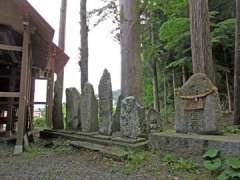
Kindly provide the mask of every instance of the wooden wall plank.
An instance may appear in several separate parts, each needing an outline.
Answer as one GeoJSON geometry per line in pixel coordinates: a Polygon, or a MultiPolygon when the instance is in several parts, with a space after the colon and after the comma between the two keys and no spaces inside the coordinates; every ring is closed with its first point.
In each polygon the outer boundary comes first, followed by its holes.
{"type": "Polygon", "coordinates": [[[18,98],[20,95],[20,93],[18,92],[0,92],[0,97],[11,98],[18,98]]]}
{"type": "Polygon", "coordinates": [[[0,44],[0,50],[14,51],[21,52],[22,51],[22,47],[18,46],[14,46],[10,45],[0,44]]]}

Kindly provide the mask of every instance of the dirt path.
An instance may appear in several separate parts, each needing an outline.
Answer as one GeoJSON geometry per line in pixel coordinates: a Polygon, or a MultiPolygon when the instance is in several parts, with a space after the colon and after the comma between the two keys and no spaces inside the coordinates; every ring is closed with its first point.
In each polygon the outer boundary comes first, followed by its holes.
{"type": "MultiPolygon", "coordinates": [[[[119,162],[103,157],[101,154],[82,150],[75,150],[63,143],[58,141],[53,144],[47,145],[51,147],[46,147],[46,144],[38,143],[32,147],[29,151],[20,156],[12,156],[12,152],[13,148],[5,145],[0,145],[0,180],[73,180],[123,180],[127,179],[146,180],[157,180],[186,179],[185,176],[177,178],[174,172],[169,171],[168,167],[162,164],[155,158],[151,161],[147,160],[146,161],[139,156],[134,163],[124,162],[119,162]]],[[[198,179],[197,177],[192,179],[198,179]]]]}

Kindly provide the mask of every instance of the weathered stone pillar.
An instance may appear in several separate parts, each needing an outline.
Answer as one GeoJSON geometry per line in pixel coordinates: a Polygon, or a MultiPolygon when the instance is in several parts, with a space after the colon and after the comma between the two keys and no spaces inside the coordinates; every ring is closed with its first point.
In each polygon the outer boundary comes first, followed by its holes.
{"type": "Polygon", "coordinates": [[[145,115],[144,108],[138,104],[136,98],[131,96],[132,97],[128,97],[123,100],[122,99],[121,108],[120,126],[121,132],[123,137],[132,138],[136,138],[141,135],[145,133],[146,128],[145,115]]]}
{"type": "Polygon", "coordinates": [[[123,100],[123,96],[121,94],[118,98],[116,110],[114,114],[113,115],[113,123],[112,128],[114,133],[115,132],[120,131],[120,123],[121,107],[121,101],[123,100]]]}
{"type": "Polygon", "coordinates": [[[81,125],[80,114],[80,94],[76,88],[70,88],[66,89],[66,116],[67,128],[72,129],[80,129],[81,125]]]}
{"type": "Polygon", "coordinates": [[[85,132],[93,132],[98,131],[98,104],[97,100],[95,96],[93,87],[90,83],[86,83],[83,90],[80,101],[81,117],[81,123],[82,131],[85,132]]]}
{"type": "Polygon", "coordinates": [[[99,132],[102,134],[107,135],[111,135],[112,133],[112,114],[113,104],[112,89],[111,76],[109,72],[105,69],[100,81],[98,89],[99,89],[99,132]]]}

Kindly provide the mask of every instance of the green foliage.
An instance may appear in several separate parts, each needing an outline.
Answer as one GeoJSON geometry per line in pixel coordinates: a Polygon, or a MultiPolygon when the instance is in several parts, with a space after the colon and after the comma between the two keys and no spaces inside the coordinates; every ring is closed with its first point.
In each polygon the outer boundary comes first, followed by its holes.
{"type": "Polygon", "coordinates": [[[226,160],[226,164],[233,169],[240,170],[240,158],[236,158],[235,156],[235,158],[231,157],[232,158],[227,158],[226,160]]]}
{"type": "Polygon", "coordinates": [[[191,160],[181,159],[183,158],[177,159],[175,158],[172,153],[167,153],[163,155],[162,161],[168,164],[171,168],[171,169],[176,170],[184,170],[190,172],[188,171],[193,171],[197,172],[197,166],[195,162],[191,160]]]}
{"type": "Polygon", "coordinates": [[[235,134],[240,134],[240,125],[230,125],[232,126],[227,126],[225,127],[225,131],[226,133],[235,134]]]}
{"type": "Polygon", "coordinates": [[[161,40],[164,42],[165,42],[165,48],[168,49],[172,49],[176,48],[182,44],[180,43],[184,43],[184,45],[186,41],[189,41],[190,43],[190,22],[188,18],[172,18],[162,24],[159,35],[161,40]]]}
{"type": "Polygon", "coordinates": [[[145,160],[147,156],[147,152],[143,151],[136,151],[138,152],[133,152],[130,154],[129,155],[126,163],[124,167],[123,173],[126,175],[130,175],[133,172],[139,168],[143,165],[145,160]]]}
{"type": "Polygon", "coordinates": [[[211,171],[215,171],[219,169],[221,166],[222,165],[221,160],[219,157],[219,152],[220,154],[219,150],[215,149],[211,149],[213,148],[209,149],[208,149],[203,156],[204,160],[203,163],[205,168],[211,171]]]}
{"type": "Polygon", "coordinates": [[[215,149],[211,149],[213,148],[209,149],[208,149],[203,156],[204,159],[213,159],[217,157],[218,157],[219,153],[220,153],[219,150],[215,149]]]}
{"type": "Polygon", "coordinates": [[[233,44],[235,37],[235,19],[228,19],[218,23],[215,28],[211,34],[212,35],[212,39],[211,39],[214,46],[220,45],[224,46],[225,49],[230,48],[234,48],[234,42],[233,44]]]}
{"type": "Polygon", "coordinates": [[[204,167],[209,170],[211,171],[215,171],[219,169],[220,168],[222,164],[221,163],[221,159],[217,158],[216,159],[208,160],[204,160],[204,167]]]}
{"type": "Polygon", "coordinates": [[[209,170],[214,174],[215,174],[217,180],[226,180],[239,179],[240,177],[240,158],[238,157],[229,157],[221,159],[219,150],[213,149],[209,149],[203,156],[204,160],[203,163],[205,168],[209,170]]]}
{"type": "Polygon", "coordinates": [[[179,159],[174,165],[174,169],[181,170],[192,171],[196,171],[197,167],[196,163],[191,160],[189,160],[179,159]]]}
{"type": "Polygon", "coordinates": [[[45,128],[46,126],[46,121],[45,117],[37,117],[33,119],[33,123],[34,127],[45,128]]]}
{"type": "Polygon", "coordinates": [[[173,154],[169,153],[168,153],[164,154],[164,155],[162,159],[162,161],[168,163],[169,164],[173,162],[174,162],[175,158],[174,158],[173,154]]]}

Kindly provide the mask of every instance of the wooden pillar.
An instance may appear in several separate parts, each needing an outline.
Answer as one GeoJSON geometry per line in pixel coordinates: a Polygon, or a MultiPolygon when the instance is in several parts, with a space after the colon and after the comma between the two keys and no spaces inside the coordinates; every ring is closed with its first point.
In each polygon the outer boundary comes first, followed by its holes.
{"type": "Polygon", "coordinates": [[[54,95],[53,97],[54,85],[54,73],[52,72],[50,72],[47,83],[47,101],[46,114],[47,126],[50,128],[54,127],[53,126],[52,118],[53,108],[53,99],[54,95]]]}
{"type": "MultiPolygon", "coordinates": [[[[14,106],[13,108],[14,104],[14,98],[9,98],[8,102],[8,106],[7,123],[7,128],[6,128],[8,136],[11,136],[13,128],[14,118],[14,106]]],[[[14,92],[16,87],[16,69],[14,66],[11,70],[11,76],[9,80],[10,81],[9,84],[9,90],[10,92],[14,92]]]]}
{"type": "Polygon", "coordinates": [[[22,56],[20,80],[20,89],[19,108],[18,116],[17,129],[17,140],[16,145],[14,150],[14,154],[18,154],[23,152],[23,142],[24,136],[26,132],[26,119],[27,105],[28,91],[29,79],[28,81],[29,75],[30,64],[29,57],[29,49],[30,37],[29,22],[24,22],[23,42],[23,48],[22,46],[23,51],[22,52],[22,56]]]}

